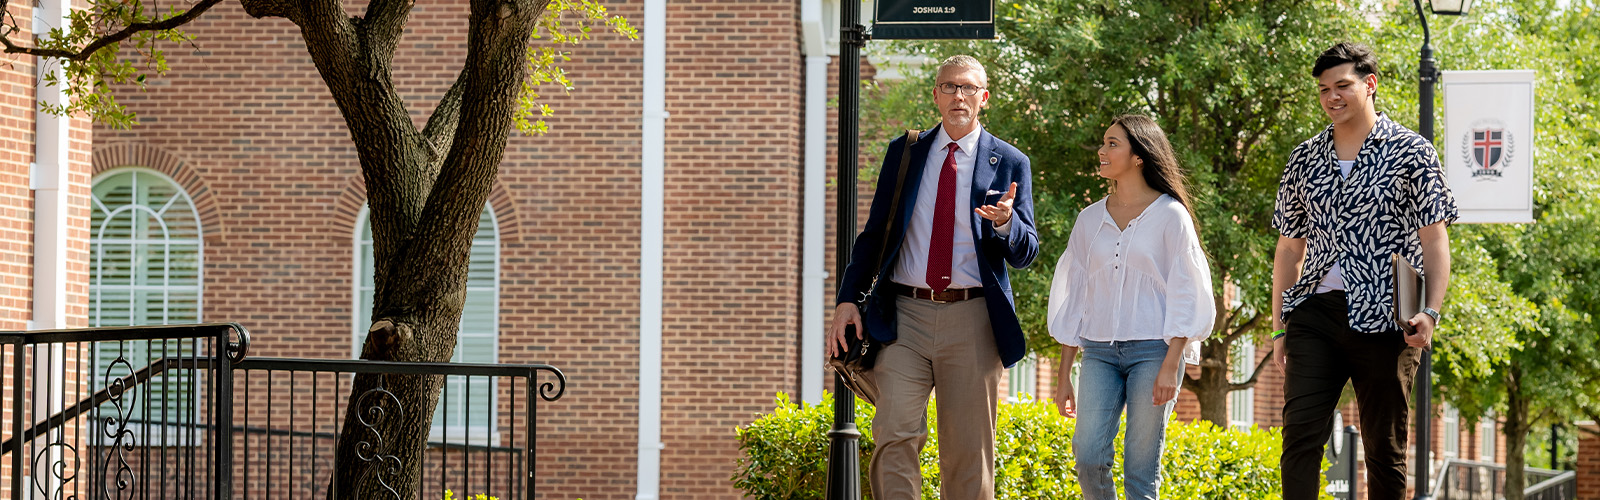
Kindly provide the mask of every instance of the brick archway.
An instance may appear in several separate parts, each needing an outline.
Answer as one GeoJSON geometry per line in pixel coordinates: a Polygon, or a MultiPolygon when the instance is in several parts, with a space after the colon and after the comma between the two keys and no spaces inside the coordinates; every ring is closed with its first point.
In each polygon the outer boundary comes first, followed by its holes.
{"type": "Polygon", "coordinates": [[[219,242],[223,233],[221,211],[217,198],[203,177],[183,159],[169,151],[158,147],[136,142],[124,142],[97,147],[92,154],[92,175],[97,176],[112,169],[124,167],[142,167],[157,171],[169,177],[183,188],[193,203],[201,224],[203,240],[209,244],[219,242]]]}

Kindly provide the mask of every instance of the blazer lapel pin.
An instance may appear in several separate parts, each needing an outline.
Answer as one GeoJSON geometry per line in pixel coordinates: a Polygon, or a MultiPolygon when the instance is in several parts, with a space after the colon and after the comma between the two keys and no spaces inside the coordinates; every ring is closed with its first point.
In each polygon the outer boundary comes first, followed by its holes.
{"type": "Polygon", "coordinates": [[[998,158],[996,157],[991,157],[988,162],[992,165],[994,165],[998,163],[998,158]]]}

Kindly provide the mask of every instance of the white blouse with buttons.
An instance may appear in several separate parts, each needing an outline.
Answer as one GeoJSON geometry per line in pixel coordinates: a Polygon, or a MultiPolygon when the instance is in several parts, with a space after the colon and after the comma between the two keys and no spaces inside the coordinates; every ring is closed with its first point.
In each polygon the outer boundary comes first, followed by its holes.
{"type": "Polygon", "coordinates": [[[1196,230],[1184,205],[1164,193],[1129,223],[1126,229],[1119,228],[1105,207],[1105,198],[1084,209],[1076,219],[1067,247],[1057,263],[1049,297],[1047,323],[1051,335],[1062,344],[1080,347],[1083,340],[1102,342],[1188,338],[1183,359],[1190,364],[1199,363],[1199,342],[1210,334],[1216,316],[1209,265],[1200,246],[1196,230]]]}

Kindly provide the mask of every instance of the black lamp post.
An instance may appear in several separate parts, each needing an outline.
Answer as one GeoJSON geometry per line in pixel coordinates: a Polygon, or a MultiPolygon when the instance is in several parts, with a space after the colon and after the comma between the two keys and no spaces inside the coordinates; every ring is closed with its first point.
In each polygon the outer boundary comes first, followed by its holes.
{"type": "MultiPolygon", "coordinates": [[[[1424,350],[1422,355],[1414,392],[1416,396],[1416,445],[1415,500],[1432,500],[1429,473],[1431,449],[1431,350],[1424,350]]],[[[1432,144],[1434,138],[1434,91],[1440,72],[1436,66],[1431,45],[1431,34],[1422,7],[1421,0],[1413,0],[1424,34],[1424,42],[1420,50],[1419,79],[1419,133],[1432,144]]],[[[1429,0],[1432,11],[1438,15],[1464,15],[1470,7],[1471,0],[1429,0]]]]}
{"type": "MultiPolygon", "coordinates": [[[[856,185],[858,153],[858,125],[860,74],[860,53],[867,39],[865,27],[861,25],[860,1],[844,0],[840,2],[840,66],[838,152],[836,179],[836,279],[843,279],[849,262],[856,234],[856,185]]],[[[860,434],[854,421],[855,396],[836,373],[834,387],[834,419],[830,437],[830,448],[825,499],[830,500],[860,500],[858,444],[860,434]]]]}

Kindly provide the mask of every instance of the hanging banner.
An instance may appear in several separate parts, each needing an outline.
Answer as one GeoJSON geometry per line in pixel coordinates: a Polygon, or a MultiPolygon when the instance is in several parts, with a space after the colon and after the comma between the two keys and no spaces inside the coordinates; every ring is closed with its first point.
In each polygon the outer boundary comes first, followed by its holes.
{"type": "Polygon", "coordinates": [[[871,37],[876,39],[995,39],[994,18],[994,0],[877,0],[871,37]]]}
{"type": "Polygon", "coordinates": [[[1445,121],[1439,152],[1449,184],[1460,210],[1459,223],[1529,223],[1533,222],[1534,84],[1535,72],[1531,70],[1494,70],[1490,71],[1445,71],[1442,75],[1445,121]]]}

